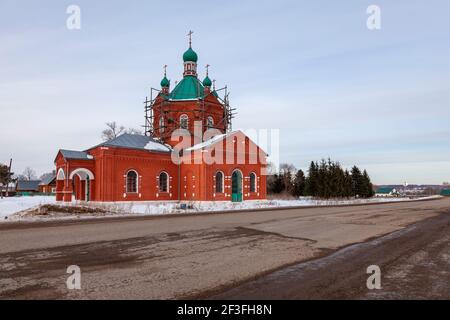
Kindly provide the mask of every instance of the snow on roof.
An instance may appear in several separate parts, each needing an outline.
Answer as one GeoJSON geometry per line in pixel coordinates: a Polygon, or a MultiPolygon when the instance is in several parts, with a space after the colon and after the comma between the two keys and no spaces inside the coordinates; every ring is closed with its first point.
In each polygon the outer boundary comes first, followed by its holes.
{"type": "Polygon", "coordinates": [[[111,140],[91,148],[89,149],[94,149],[94,148],[103,146],[108,147],[117,147],[137,149],[143,149],[151,151],[170,152],[170,148],[161,143],[157,141],[151,137],[139,134],[131,134],[125,133],[111,140]]]}
{"type": "Polygon", "coordinates": [[[151,140],[144,146],[144,149],[154,151],[158,151],[169,152],[170,150],[168,147],[158,142],[151,140]]]}
{"type": "Polygon", "coordinates": [[[217,135],[213,137],[210,139],[198,144],[194,145],[191,147],[186,149],[186,151],[193,151],[205,148],[216,143],[237,132],[238,131],[236,131],[225,134],[217,135]]]}

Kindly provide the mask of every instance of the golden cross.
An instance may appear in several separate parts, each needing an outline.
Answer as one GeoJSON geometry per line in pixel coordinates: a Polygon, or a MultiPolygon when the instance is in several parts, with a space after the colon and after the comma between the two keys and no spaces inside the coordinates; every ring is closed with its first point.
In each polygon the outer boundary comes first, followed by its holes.
{"type": "Polygon", "coordinates": [[[208,77],[209,73],[209,69],[210,65],[208,64],[204,67],[206,67],[206,74],[208,77]]]}
{"type": "Polygon", "coordinates": [[[213,90],[215,90],[215,85],[216,81],[214,78],[212,82],[213,82],[213,90]]]}
{"type": "Polygon", "coordinates": [[[191,47],[192,41],[192,35],[194,32],[190,30],[188,34],[189,40],[189,47],[191,47]]]}
{"type": "Polygon", "coordinates": [[[164,70],[164,76],[166,76],[167,67],[169,66],[165,65],[163,66],[164,70]]]}

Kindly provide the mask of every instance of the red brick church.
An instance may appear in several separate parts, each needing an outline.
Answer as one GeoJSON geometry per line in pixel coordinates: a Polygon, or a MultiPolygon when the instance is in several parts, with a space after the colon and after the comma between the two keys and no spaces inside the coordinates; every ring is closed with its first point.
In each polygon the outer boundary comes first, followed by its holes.
{"type": "Polygon", "coordinates": [[[197,70],[198,57],[189,42],[189,49],[183,54],[184,68],[183,78],[172,88],[165,71],[161,83],[161,89],[156,90],[155,98],[146,101],[146,127],[144,135],[134,134],[124,134],[83,151],[59,150],[55,160],[57,176],[56,200],[69,202],[73,200],[107,202],[130,201],[239,201],[266,199],[266,153],[241,131],[231,131],[232,110],[228,104],[228,96],[225,86],[223,99],[209,77],[207,65],[204,81],[199,80],[197,70]]]}

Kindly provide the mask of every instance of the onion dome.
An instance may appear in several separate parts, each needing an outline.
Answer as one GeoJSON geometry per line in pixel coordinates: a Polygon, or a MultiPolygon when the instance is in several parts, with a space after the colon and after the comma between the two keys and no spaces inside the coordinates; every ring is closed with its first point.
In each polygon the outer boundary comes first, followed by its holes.
{"type": "Polygon", "coordinates": [[[190,47],[189,48],[183,55],[183,58],[184,62],[197,62],[198,60],[198,56],[194,50],[190,47]]]}
{"type": "Polygon", "coordinates": [[[211,87],[212,83],[211,79],[210,79],[207,75],[203,81],[203,85],[206,87],[211,87]]]}
{"type": "Polygon", "coordinates": [[[160,85],[162,86],[160,87],[166,88],[170,86],[170,82],[165,75],[164,77],[161,81],[160,85]]]}

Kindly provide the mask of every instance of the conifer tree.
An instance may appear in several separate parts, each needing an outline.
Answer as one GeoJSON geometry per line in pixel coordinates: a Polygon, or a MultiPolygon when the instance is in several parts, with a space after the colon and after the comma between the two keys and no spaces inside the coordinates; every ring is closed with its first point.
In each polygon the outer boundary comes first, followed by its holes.
{"type": "Polygon", "coordinates": [[[344,196],[348,198],[353,196],[353,182],[352,177],[349,171],[347,170],[345,170],[344,175],[344,196]]]}
{"type": "Polygon", "coordinates": [[[293,190],[292,195],[296,197],[304,196],[305,194],[306,181],[304,173],[301,169],[299,170],[298,170],[295,176],[293,184],[293,190]]]}
{"type": "Polygon", "coordinates": [[[318,188],[317,183],[318,185],[318,175],[317,164],[313,161],[311,161],[310,166],[308,172],[308,178],[306,179],[305,194],[305,195],[312,196],[317,196],[317,192],[318,188]]]}
{"type": "Polygon", "coordinates": [[[353,195],[356,197],[364,197],[366,192],[365,189],[365,185],[363,176],[360,170],[356,165],[352,169],[351,173],[352,177],[352,181],[353,195]]]}
{"type": "Polygon", "coordinates": [[[371,182],[370,178],[366,170],[364,170],[363,173],[363,179],[365,190],[365,192],[364,197],[368,198],[374,196],[373,185],[371,182]]]}
{"type": "Polygon", "coordinates": [[[283,178],[280,174],[276,173],[271,178],[269,183],[268,184],[268,193],[274,194],[278,194],[282,192],[285,188],[283,180],[283,178]]]}

